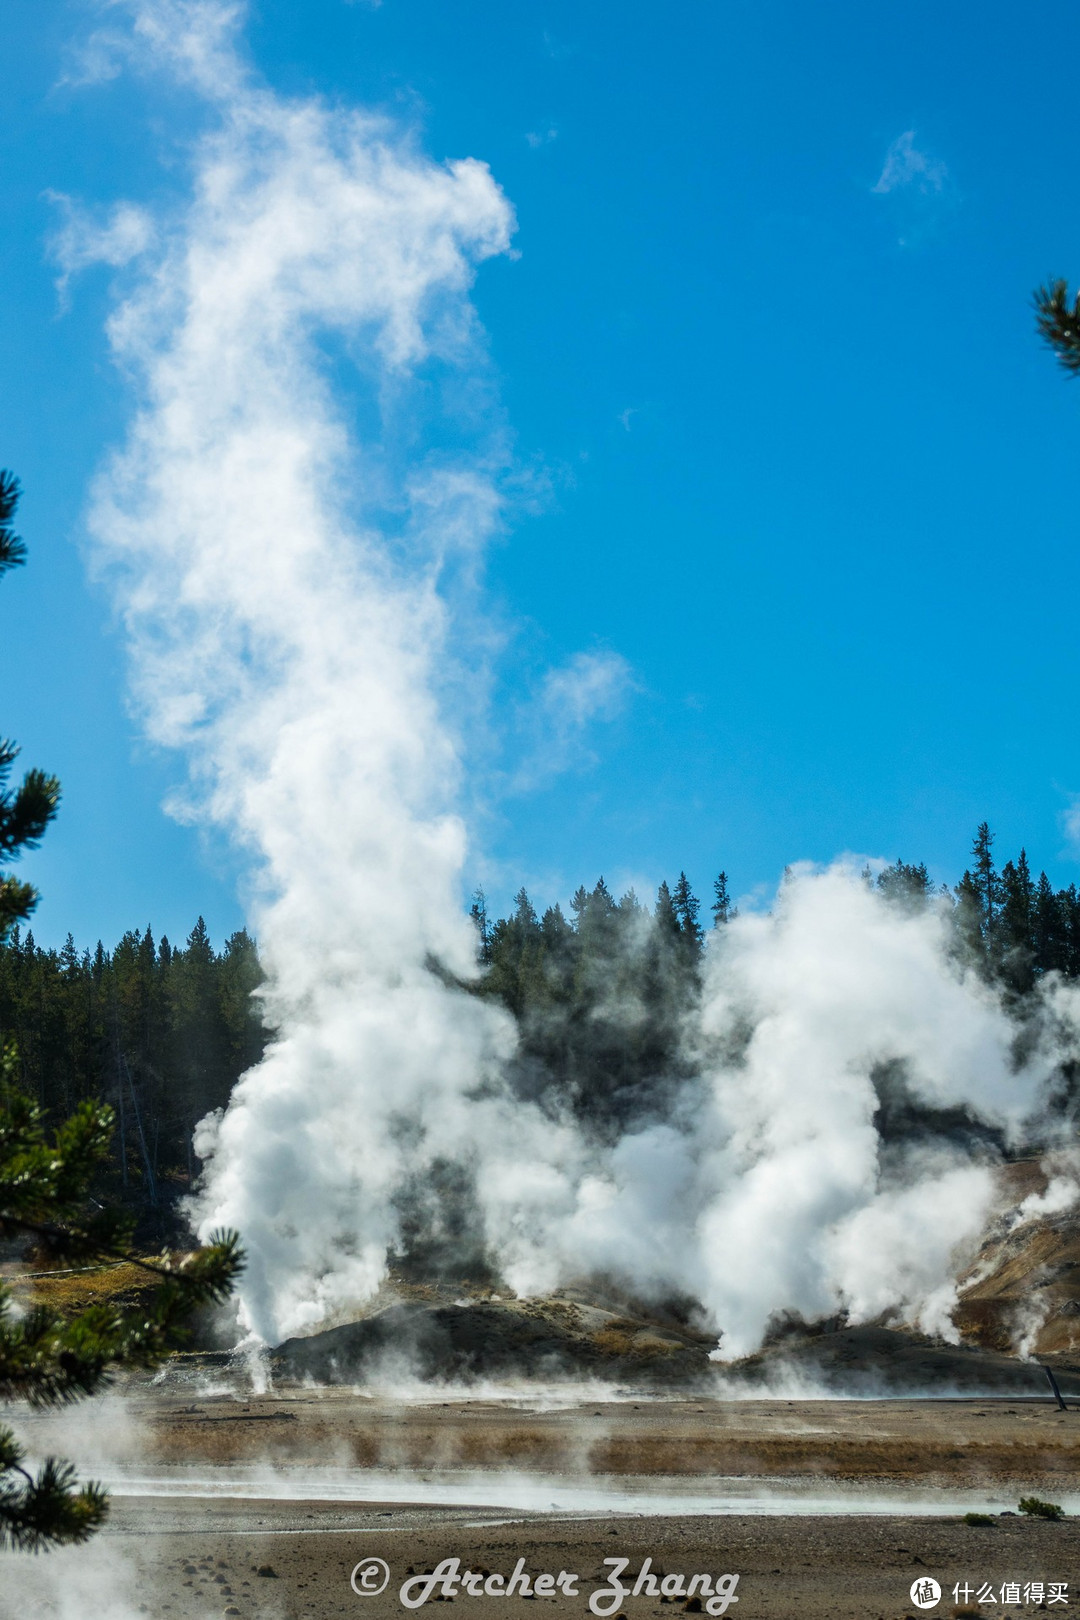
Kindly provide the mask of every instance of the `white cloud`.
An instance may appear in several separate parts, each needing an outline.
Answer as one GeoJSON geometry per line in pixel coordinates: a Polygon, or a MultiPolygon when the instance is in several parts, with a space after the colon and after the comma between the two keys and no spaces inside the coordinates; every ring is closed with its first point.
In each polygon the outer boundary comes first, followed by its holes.
{"type": "Polygon", "coordinates": [[[50,237],[48,249],[61,271],[56,283],[62,302],[66,302],[67,288],[71,276],[94,264],[122,267],[149,249],[155,238],[155,224],[149,212],[129,203],[118,203],[102,217],[97,217],[66,195],[49,191],[46,196],[63,213],[62,223],[50,237]]]}
{"type": "Polygon", "coordinates": [[[558,130],[556,126],[552,125],[545,128],[528,132],[525,137],[527,144],[534,150],[553,143],[558,137],[558,130]]]}
{"type": "Polygon", "coordinates": [[[102,0],[102,8],[118,19],[116,25],[98,29],[69,53],[69,65],[60,82],[73,87],[107,83],[130,65],[151,71],[170,70],[180,82],[215,100],[232,97],[249,75],[239,53],[239,33],[248,11],[247,0],[102,0]]]}
{"type": "Polygon", "coordinates": [[[548,671],[543,683],[542,708],[556,731],[562,734],[579,732],[596,719],[612,719],[617,715],[633,685],[631,667],[621,655],[613,651],[576,652],[564,666],[548,671]]]}
{"type": "Polygon", "coordinates": [[[900,189],[912,187],[925,194],[936,194],[942,191],[948,177],[948,171],[943,163],[915,146],[915,130],[907,130],[895,139],[889,147],[880,176],[872,189],[874,194],[884,195],[900,189]]]}
{"type": "Polygon", "coordinates": [[[618,716],[635,687],[631,666],[619,653],[609,650],[576,653],[563,665],[547,670],[537,696],[524,712],[523,731],[532,741],[512,783],[515,792],[529,791],[547,778],[569,769],[584,768],[595,763],[595,756],[587,745],[588,731],[596,722],[609,722],[618,716]]]}

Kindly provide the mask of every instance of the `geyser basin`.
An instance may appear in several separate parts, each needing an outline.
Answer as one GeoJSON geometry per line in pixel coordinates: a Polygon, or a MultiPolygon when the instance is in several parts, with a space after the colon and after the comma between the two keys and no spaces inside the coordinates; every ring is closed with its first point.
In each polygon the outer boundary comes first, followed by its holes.
{"type": "MultiPolygon", "coordinates": [[[[277,1502],[352,1504],[365,1507],[392,1504],[447,1508],[471,1507],[554,1517],[629,1515],[672,1516],[869,1514],[926,1516],[1015,1508],[1015,1503],[1005,1490],[996,1494],[984,1488],[834,1484],[819,1481],[737,1477],[715,1478],[703,1489],[701,1481],[677,1477],[585,1477],[449,1470],[418,1476],[389,1470],[285,1471],[233,1468],[210,1473],[181,1470],[157,1474],[120,1474],[105,1481],[114,1496],[125,1499],[191,1499],[231,1504],[277,1502]]],[[[240,1522],[263,1531],[264,1519],[230,1510],[226,1517],[234,1534],[240,1522]]],[[[1080,1511],[1080,1494],[1056,1494],[1070,1515],[1080,1511]]],[[[387,1533],[393,1526],[364,1519],[365,1526],[387,1533]]],[[[354,1517],[350,1529],[362,1523],[354,1517]]]]}
{"type": "Polygon", "coordinates": [[[274,1500],[488,1507],[514,1512],[695,1514],[738,1513],[956,1513],[971,1506],[1004,1508],[1031,1492],[1071,1504],[1080,1470],[1080,1411],[1059,1412],[1050,1400],[897,1398],[888,1400],[621,1398],[560,1388],[537,1400],[509,1392],[507,1398],[448,1398],[448,1391],[403,1399],[345,1389],[292,1388],[258,1396],[226,1391],[200,1396],[144,1385],[122,1400],[94,1403],[77,1429],[66,1414],[41,1414],[18,1425],[31,1451],[39,1457],[64,1447],[86,1474],[105,1479],[119,1496],[256,1502],[274,1500]]]}

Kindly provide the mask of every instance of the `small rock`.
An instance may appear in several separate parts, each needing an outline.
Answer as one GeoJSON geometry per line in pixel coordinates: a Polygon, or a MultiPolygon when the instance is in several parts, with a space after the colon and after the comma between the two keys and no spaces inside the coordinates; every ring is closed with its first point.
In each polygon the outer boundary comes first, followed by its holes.
{"type": "Polygon", "coordinates": [[[271,1565],[267,1564],[258,1567],[255,1573],[259,1576],[269,1578],[278,1578],[277,1573],[271,1565]]]}

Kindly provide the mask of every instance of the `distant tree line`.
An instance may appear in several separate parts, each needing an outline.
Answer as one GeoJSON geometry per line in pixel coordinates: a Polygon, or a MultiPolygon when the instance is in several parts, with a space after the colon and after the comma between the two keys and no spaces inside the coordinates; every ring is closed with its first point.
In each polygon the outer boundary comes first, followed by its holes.
{"type": "Polygon", "coordinates": [[[62,950],[42,949],[16,926],[0,946],[0,1046],[13,1049],[19,1088],[37,1101],[46,1119],[60,1120],[85,1101],[110,1103],[117,1119],[104,1192],[145,1211],[149,1227],[156,1213],[164,1222],[178,1195],[191,1188],[199,1167],[191,1146],[193,1126],[210,1110],[225,1106],[237,1077],[261,1058],[266,1038],[254,993],[262,978],[255,943],[244,930],[234,933],[216,953],[201,916],[181,948],[154,939],[150,928],[127,932],[114,950],[78,951],[70,934],[62,950]]]}
{"type": "MultiPolygon", "coordinates": [[[[268,1037],[254,993],[263,979],[255,943],[244,930],[234,934],[215,952],[201,917],[181,948],[140,929],[128,932],[113,950],[78,951],[70,936],[61,951],[43,949],[16,928],[0,946],[0,1044],[13,1043],[21,1084],[51,1119],[60,1120],[82,1101],[109,1102],[118,1118],[107,1192],[161,1219],[200,1172],[192,1146],[192,1128],[208,1111],[225,1106],[237,1078],[261,1058],[268,1037]]],[[[491,918],[481,891],[472,904],[480,972],[472,993],[501,1002],[514,1016],[521,1036],[510,1076],[518,1095],[570,1112],[597,1136],[612,1138],[633,1124],[671,1115],[678,1089],[694,1073],[694,1017],[709,934],[721,933],[736,914],[726,872],[719,873],[707,911],[683,872],[646,904],[631,890],[616,899],[602,877],[591,889],[579,887],[566,914],[557,902],[540,913],[522,888],[508,916],[491,918]]],[[[1034,878],[1024,851],[998,869],[990,830],[984,823],[974,839],[971,865],[953,889],[933,884],[924,865],[899,862],[863,879],[889,903],[909,911],[937,904],[946,910],[957,958],[997,985],[1016,1008],[1049,971],[1080,978],[1080,896],[1075,885],[1055,891],[1044,872],[1034,878]]]]}
{"type": "MultiPolygon", "coordinates": [[[[525,889],[518,891],[511,914],[492,921],[481,890],[471,906],[483,972],[477,992],[500,1000],[516,1017],[521,1038],[513,1076],[519,1093],[567,1107],[601,1135],[611,1135],[650,1117],[669,1117],[675,1092],[693,1067],[693,1042],[685,1039],[699,994],[706,939],[701,903],[682,872],[674,886],[662,882],[652,905],[644,905],[632,890],[615,900],[602,877],[592,890],[578,889],[568,918],[557,903],[539,914],[525,889]]],[[[897,862],[875,874],[867,868],[863,880],[888,903],[910,912],[938,905],[949,921],[955,958],[998,986],[1016,1008],[1047,972],[1080,978],[1080,896],[1075,885],[1055,891],[1044,871],[1034,879],[1024,850],[998,870],[993,853],[994,836],[984,822],[973,840],[971,865],[953,889],[933,884],[925,865],[897,862]]],[[[727,874],[722,870],[713,884],[712,931],[722,931],[735,915],[727,874]]],[[[891,1077],[883,1076],[882,1093],[896,1091],[891,1077]]],[[[1064,1076],[1069,1093],[1076,1077],[1064,1076]]]]}

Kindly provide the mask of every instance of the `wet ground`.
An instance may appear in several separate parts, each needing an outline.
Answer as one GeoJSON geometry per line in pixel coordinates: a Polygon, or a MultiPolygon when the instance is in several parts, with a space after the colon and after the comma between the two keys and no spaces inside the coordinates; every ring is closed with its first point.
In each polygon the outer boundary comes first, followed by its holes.
{"type": "Polygon", "coordinates": [[[686,1612],[687,1585],[693,1575],[738,1575],[736,1620],[950,1614],[969,1586],[985,1615],[1073,1611],[1080,1603],[1080,1518],[1053,1524],[1009,1516],[1021,1495],[1036,1493],[1080,1512],[1080,1411],[1060,1412],[1048,1398],[862,1401],[649,1399],[608,1390],[536,1390],[466,1399],[448,1390],[372,1395],[346,1389],[280,1388],[257,1397],[236,1384],[197,1378],[186,1383],[132,1388],[128,1395],[20,1425],[37,1452],[59,1451],[110,1484],[115,1496],[109,1527],[93,1546],[35,1560],[0,1556],[1,1620],[132,1620],[140,1613],[184,1620],[223,1615],[281,1620],[403,1616],[401,1584],[451,1558],[478,1580],[548,1572],[555,1589],[513,1595],[434,1589],[427,1603],[454,1601],[460,1620],[506,1620],[532,1602],[584,1620],[614,1557],[628,1560],[610,1615],[645,1620],[686,1612]],[[353,1590],[349,1576],[365,1559],[382,1559],[389,1571],[384,1591],[353,1590]],[[910,1587],[925,1576],[943,1587],[942,1601],[929,1611],[914,1607],[910,1587]],[[658,1588],[633,1594],[632,1583],[648,1556],[658,1588]],[[971,1508],[989,1514],[993,1524],[969,1527],[961,1516],[971,1508]]]}

